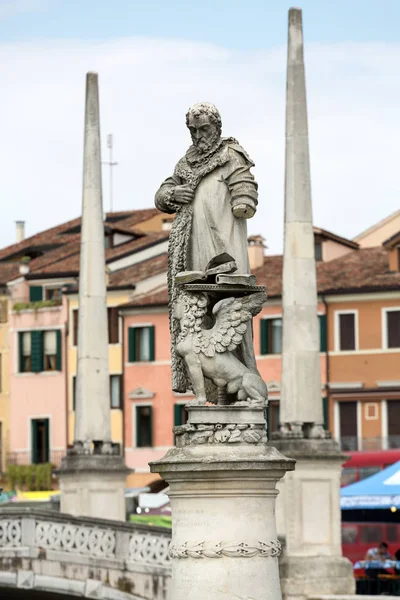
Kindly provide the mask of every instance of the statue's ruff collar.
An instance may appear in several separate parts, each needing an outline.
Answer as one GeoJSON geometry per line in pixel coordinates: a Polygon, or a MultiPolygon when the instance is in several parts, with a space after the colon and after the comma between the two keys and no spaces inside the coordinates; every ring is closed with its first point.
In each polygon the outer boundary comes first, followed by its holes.
{"type": "Polygon", "coordinates": [[[194,145],[190,146],[190,147],[186,153],[185,158],[188,164],[192,167],[199,166],[207,162],[221,151],[225,149],[228,144],[238,144],[237,140],[231,137],[229,138],[220,138],[217,144],[213,146],[208,152],[204,153],[200,153],[194,145]]]}

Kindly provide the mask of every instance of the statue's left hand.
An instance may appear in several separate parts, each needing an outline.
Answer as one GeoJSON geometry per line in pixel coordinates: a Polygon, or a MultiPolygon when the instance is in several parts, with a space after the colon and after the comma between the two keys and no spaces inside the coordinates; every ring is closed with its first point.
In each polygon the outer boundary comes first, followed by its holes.
{"type": "Polygon", "coordinates": [[[238,218],[243,218],[248,219],[253,217],[255,213],[255,211],[252,207],[248,205],[243,203],[244,204],[239,204],[233,207],[232,211],[234,216],[238,218]]]}

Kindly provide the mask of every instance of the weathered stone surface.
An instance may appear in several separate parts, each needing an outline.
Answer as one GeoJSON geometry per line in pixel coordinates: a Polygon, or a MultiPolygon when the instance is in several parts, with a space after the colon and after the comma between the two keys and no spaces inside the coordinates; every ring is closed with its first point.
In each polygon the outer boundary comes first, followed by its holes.
{"type": "Polygon", "coordinates": [[[192,439],[181,447],[173,448],[161,459],[150,464],[152,472],[158,472],[169,483],[173,522],[171,553],[173,580],[171,594],[173,600],[230,600],[235,597],[256,600],[265,600],[265,595],[275,600],[281,598],[278,570],[278,560],[281,550],[277,537],[274,513],[276,483],[286,471],[294,468],[294,459],[288,459],[259,439],[265,432],[264,410],[233,407],[192,407],[188,405],[189,421],[185,435],[194,435],[192,427],[198,427],[202,415],[207,424],[213,423],[214,430],[202,433],[212,433],[213,441],[200,444],[192,439]],[[197,421],[192,425],[192,417],[197,421]],[[232,440],[233,434],[238,440],[232,440]],[[227,425],[236,427],[228,429],[227,425]]]}
{"type": "Polygon", "coordinates": [[[323,422],[321,394],[319,332],[317,304],[316,269],[314,254],[314,239],[312,217],[305,74],[304,67],[302,22],[301,9],[289,9],[289,22],[287,72],[285,196],[285,231],[283,281],[283,299],[282,381],[280,418],[282,425],[282,434],[286,433],[292,424],[312,423],[321,426],[323,422]]]}

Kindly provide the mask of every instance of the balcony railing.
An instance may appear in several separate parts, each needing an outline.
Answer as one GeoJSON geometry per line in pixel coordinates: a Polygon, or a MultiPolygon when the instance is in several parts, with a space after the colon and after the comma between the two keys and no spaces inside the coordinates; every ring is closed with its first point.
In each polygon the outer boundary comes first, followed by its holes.
{"type": "Polygon", "coordinates": [[[6,458],[6,468],[10,465],[25,465],[36,464],[51,463],[55,467],[60,467],[62,458],[66,455],[66,450],[51,450],[47,452],[39,452],[35,453],[29,452],[15,452],[7,453],[6,458]]]}
{"type": "Polygon", "coordinates": [[[356,436],[347,436],[341,437],[339,441],[341,450],[346,451],[375,451],[393,449],[400,449],[400,435],[391,435],[386,437],[377,437],[359,438],[356,436]]]}

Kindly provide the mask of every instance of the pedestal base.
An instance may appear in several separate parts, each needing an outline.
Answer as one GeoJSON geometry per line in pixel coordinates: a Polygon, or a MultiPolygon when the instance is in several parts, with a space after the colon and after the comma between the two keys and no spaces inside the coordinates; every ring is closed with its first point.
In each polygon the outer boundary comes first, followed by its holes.
{"type": "Polygon", "coordinates": [[[278,558],[281,548],[276,532],[275,515],[276,482],[289,470],[294,468],[294,462],[265,444],[265,421],[263,408],[221,407],[188,407],[189,420],[187,425],[175,429],[178,447],[170,450],[163,459],[150,463],[151,471],[159,473],[169,484],[173,523],[171,548],[172,566],[172,580],[171,599],[179,600],[260,600],[281,598],[278,558]]]}
{"type": "Polygon", "coordinates": [[[336,442],[330,439],[282,439],[271,442],[282,452],[289,457],[296,459],[296,470],[288,474],[278,487],[281,492],[277,500],[277,512],[278,534],[285,542],[283,555],[280,562],[282,593],[285,600],[299,600],[322,594],[355,594],[355,584],[351,562],[342,556],[341,541],[340,483],[341,466],[346,458],[341,453],[336,442]]]}
{"type": "Polygon", "coordinates": [[[60,481],[61,503],[60,508],[61,512],[77,516],[86,516],[116,520],[125,521],[126,517],[125,504],[125,480],[130,471],[125,467],[122,457],[110,455],[85,455],[67,455],[63,460],[59,472],[60,481]]]}

